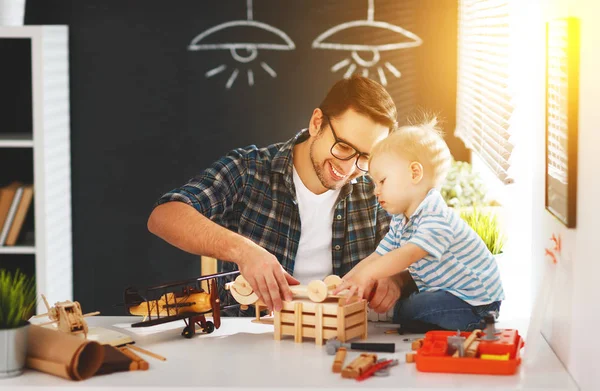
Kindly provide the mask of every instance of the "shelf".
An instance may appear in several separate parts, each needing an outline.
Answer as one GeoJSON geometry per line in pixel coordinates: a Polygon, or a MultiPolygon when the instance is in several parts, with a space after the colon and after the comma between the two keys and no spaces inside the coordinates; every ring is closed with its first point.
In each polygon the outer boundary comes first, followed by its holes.
{"type": "Polygon", "coordinates": [[[32,134],[24,133],[0,133],[0,148],[5,147],[13,148],[16,147],[33,147],[33,139],[32,134]]]}
{"type": "Polygon", "coordinates": [[[23,246],[18,245],[14,246],[0,246],[0,254],[35,254],[36,250],[35,251],[35,246],[23,246]]]}
{"type": "MultiPolygon", "coordinates": [[[[63,300],[73,300],[71,205],[69,73],[68,27],[64,26],[0,26],[0,58],[12,61],[0,61],[0,101],[9,101],[15,109],[4,108],[1,119],[4,126],[0,128],[0,180],[4,185],[16,180],[33,184],[34,190],[32,223],[27,228],[30,237],[17,241],[17,246],[0,246],[0,267],[5,266],[14,269],[22,268],[35,276],[36,291],[63,300]],[[17,98],[17,105],[12,104],[17,98]]],[[[47,312],[43,302],[37,302],[37,313],[47,312]]]]}

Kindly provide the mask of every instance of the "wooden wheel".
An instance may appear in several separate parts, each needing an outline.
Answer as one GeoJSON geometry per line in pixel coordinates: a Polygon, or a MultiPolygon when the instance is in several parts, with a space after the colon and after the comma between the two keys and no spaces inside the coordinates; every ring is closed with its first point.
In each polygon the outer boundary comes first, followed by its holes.
{"type": "Polygon", "coordinates": [[[244,296],[247,296],[253,293],[253,290],[251,286],[244,277],[240,274],[236,278],[234,282],[234,285],[238,293],[244,296]]]}
{"type": "Polygon", "coordinates": [[[342,282],[342,278],[336,275],[328,275],[324,280],[324,282],[328,289],[334,289],[338,287],[342,282]]]}
{"type": "Polygon", "coordinates": [[[307,289],[307,293],[310,300],[314,302],[320,302],[324,301],[327,297],[328,293],[328,289],[326,283],[323,281],[318,280],[314,280],[309,283],[307,289]]]}
{"type": "Polygon", "coordinates": [[[258,300],[258,296],[252,289],[252,288],[242,275],[239,275],[231,286],[230,291],[235,300],[240,304],[245,305],[249,305],[253,304],[258,300]]]}

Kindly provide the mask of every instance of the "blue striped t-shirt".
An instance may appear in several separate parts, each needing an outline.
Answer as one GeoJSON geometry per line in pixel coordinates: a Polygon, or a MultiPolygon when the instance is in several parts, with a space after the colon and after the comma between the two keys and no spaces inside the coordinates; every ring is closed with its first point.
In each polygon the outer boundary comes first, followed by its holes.
{"type": "Polygon", "coordinates": [[[393,216],[388,233],[381,241],[376,251],[380,256],[409,242],[420,247],[428,253],[426,257],[410,265],[408,269],[420,292],[428,291],[445,290],[472,305],[482,305],[505,299],[499,270],[495,258],[475,231],[471,229],[455,210],[447,206],[438,190],[432,188],[410,218],[400,215],[393,216]]]}

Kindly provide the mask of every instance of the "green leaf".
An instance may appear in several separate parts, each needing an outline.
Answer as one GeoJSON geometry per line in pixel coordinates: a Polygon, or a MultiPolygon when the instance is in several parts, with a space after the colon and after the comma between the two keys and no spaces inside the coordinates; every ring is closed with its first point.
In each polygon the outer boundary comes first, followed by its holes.
{"type": "Polygon", "coordinates": [[[35,281],[33,277],[28,277],[18,270],[13,274],[1,268],[0,273],[0,329],[8,329],[20,327],[34,314],[36,302],[36,292],[35,281]]]}
{"type": "Polygon", "coordinates": [[[476,232],[486,245],[490,252],[494,255],[500,254],[506,241],[506,237],[502,231],[496,214],[491,211],[487,211],[477,208],[461,210],[460,215],[462,219],[466,221],[469,226],[476,232]]]}

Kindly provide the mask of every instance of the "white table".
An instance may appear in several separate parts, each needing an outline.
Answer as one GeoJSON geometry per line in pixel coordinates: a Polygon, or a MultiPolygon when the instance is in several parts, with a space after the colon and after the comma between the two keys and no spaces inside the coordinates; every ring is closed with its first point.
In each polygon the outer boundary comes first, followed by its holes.
{"type": "MultiPolygon", "coordinates": [[[[40,390],[40,386],[56,389],[112,390],[129,389],[135,387],[166,389],[182,387],[225,390],[242,388],[271,389],[275,390],[301,388],[339,390],[352,388],[369,389],[474,389],[478,390],[501,389],[577,390],[577,386],[544,340],[536,344],[535,360],[523,363],[515,376],[500,376],[426,373],[417,371],[415,365],[404,363],[405,352],[410,351],[410,342],[403,341],[409,335],[383,334],[384,329],[370,325],[368,342],[396,342],[396,354],[379,353],[378,357],[394,357],[400,360],[400,365],[392,368],[389,377],[374,377],[362,382],[344,378],[331,372],[333,356],[327,355],[324,347],[317,347],[311,339],[299,344],[289,337],[279,341],[273,340],[273,326],[251,323],[250,318],[223,318],[221,327],[210,335],[198,335],[191,339],[186,339],[179,335],[184,325],[182,321],[146,328],[131,328],[130,324],[141,319],[132,317],[98,317],[88,318],[89,325],[113,328],[131,335],[137,345],[168,358],[163,362],[144,355],[150,366],[150,370],[123,372],[94,377],[78,383],[28,369],[19,377],[0,380],[0,390],[40,390]]],[[[349,351],[346,360],[346,364],[360,353],[349,351]]],[[[517,327],[524,336],[526,332],[517,327]]]]}

